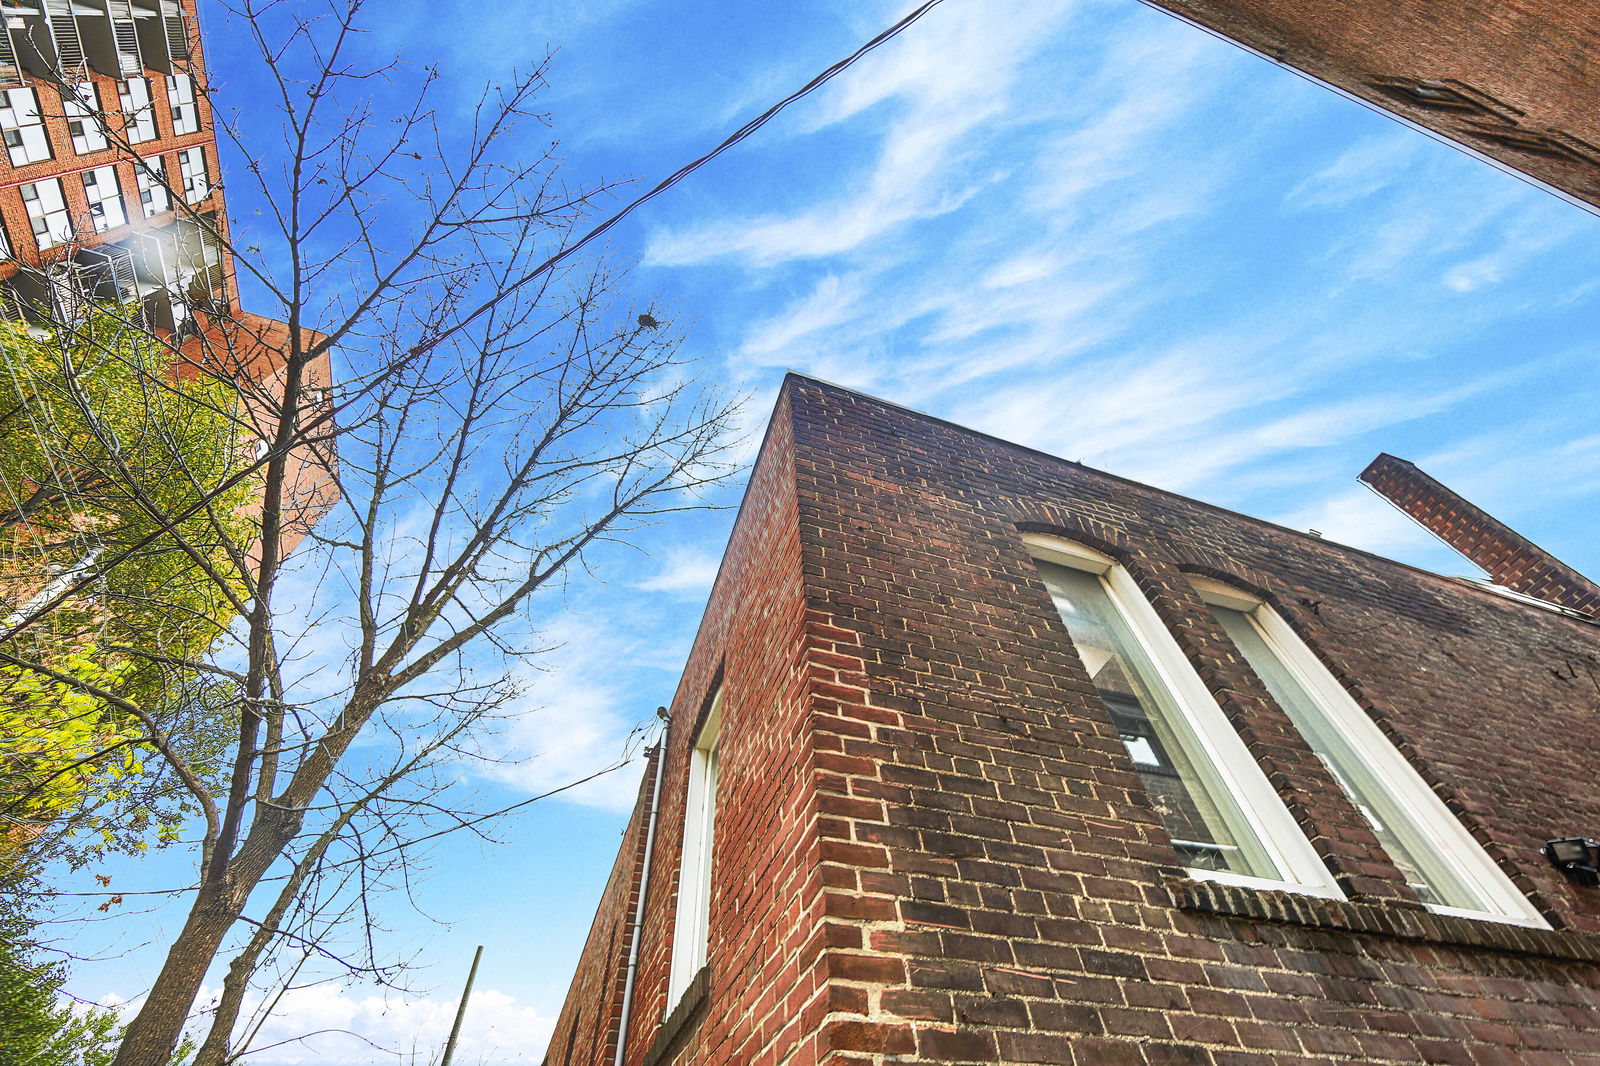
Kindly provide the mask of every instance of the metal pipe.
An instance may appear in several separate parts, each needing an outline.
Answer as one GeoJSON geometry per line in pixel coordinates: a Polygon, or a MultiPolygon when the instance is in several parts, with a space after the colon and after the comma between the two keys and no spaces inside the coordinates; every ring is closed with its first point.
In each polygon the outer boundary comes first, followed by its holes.
{"type": "Polygon", "coordinates": [[[656,749],[650,816],[648,822],[638,899],[633,920],[633,931],[626,971],[618,1037],[613,1066],[623,1066],[629,1032],[629,1019],[642,937],[642,926],[648,890],[667,744],[670,735],[671,719],[665,708],[658,708],[658,715],[667,723],[656,749]]]}
{"type": "Polygon", "coordinates": [[[444,1051],[440,1066],[449,1066],[453,1057],[483,950],[483,945],[478,945],[474,956],[451,1032],[444,1051]]]}

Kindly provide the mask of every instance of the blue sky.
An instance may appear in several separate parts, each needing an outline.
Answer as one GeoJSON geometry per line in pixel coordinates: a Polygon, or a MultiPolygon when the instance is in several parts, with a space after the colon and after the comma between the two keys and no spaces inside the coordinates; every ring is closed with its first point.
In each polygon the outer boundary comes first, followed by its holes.
{"type": "MultiPolygon", "coordinates": [[[[1600,573],[1589,524],[1600,496],[1600,339],[1600,219],[1132,0],[945,2],[911,30],[612,232],[610,253],[635,263],[632,288],[684,327],[706,373],[749,393],[748,424],[755,440],[785,368],[824,377],[1061,456],[1449,574],[1471,569],[1353,480],[1379,450],[1408,458],[1581,570],[1600,573]]],[[[469,107],[483,85],[559,46],[545,100],[575,179],[636,177],[652,184],[900,16],[909,4],[804,1],[782,6],[625,0],[459,6],[385,0],[367,44],[443,70],[442,111],[469,107]]],[[[501,827],[499,848],[463,841],[442,845],[416,898],[439,923],[415,916],[401,893],[383,900],[393,942],[425,965],[413,994],[356,986],[296,992],[269,1036],[321,1026],[351,1028],[404,1051],[441,1042],[474,944],[488,944],[460,1062],[536,1061],[561,1000],[638,782],[634,765],[501,827]]],[[[724,509],[658,527],[649,553],[612,559],[597,585],[543,616],[551,652],[505,742],[520,761],[462,777],[497,805],[556,786],[616,759],[628,734],[669,701],[732,518],[724,509]]],[[[73,988],[87,997],[135,996],[160,958],[147,948],[174,920],[156,913],[115,927],[122,957],[79,968],[73,988]]],[[[223,106],[248,100],[258,77],[225,17],[208,11],[208,44],[223,106]]],[[[263,1054],[263,1064],[393,1062],[362,1044],[332,1039],[263,1054]]],[[[161,859],[118,872],[122,887],[169,885],[171,866],[161,859]]],[[[229,187],[235,214],[249,211],[242,181],[229,187]]]]}

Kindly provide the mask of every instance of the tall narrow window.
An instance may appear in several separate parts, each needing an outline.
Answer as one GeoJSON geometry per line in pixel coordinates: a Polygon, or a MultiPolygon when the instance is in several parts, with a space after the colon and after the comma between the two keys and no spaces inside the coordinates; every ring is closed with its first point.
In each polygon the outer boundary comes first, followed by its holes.
{"type": "Polygon", "coordinates": [[[187,74],[176,72],[168,76],[168,95],[173,121],[173,131],[176,136],[194,133],[199,130],[199,121],[193,86],[192,78],[187,74]]]}
{"type": "Polygon", "coordinates": [[[683,844],[680,860],[676,918],[667,998],[670,1010],[678,1001],[707,960],[712,874],[712,856],[717,792],[718,762],[724,699],[719,689],[692,749],[686,798],[683,844]]]}
{"type": "Polygon", "coordinates": [[[116,171],[113,166],[106,166],[83,172],[82,179],[89,206],[90,216],[95,232],[101,233],[126,224],[127,219],[116,171]]]}
{"type": "Polygon", "coordinates": [[[185,201],[194,204],[204,200],[210,190],[209,181],[203,147],[198,147],[182,150],[178,154],[185,201]]]}
{"type": "Polygon", "coordinates": [[[83,82],[73,85],[70,91],[62,93],[63,104],[74,150],[77,154],[84,155],[104,149],[108,143],[103,131],[99,101],[94,83],[83,82]]]}
{"type": "Polygon", "coordinates": [[[1195,585],[1240,653],[1370,825],[1378,841],[1421,900],[1433,910],[1547,928],[1546,923],[1362,709],[1280,617],[1267,606],[1227,586],[1196,579],[1195,585]]]}
{"type": "Polygon", "coordinates": [[[3,138],[11,165],[18,166],[50,159],[52,155],[49,140],[39,108],[36,93],[31,87],[0,90],[0,134],[3,138]]]}
{"type": "Polygon", "coordinates": [[[1116,727],[1153,804],[1189,872],[1195,877],[1340,897],[1338,887],[1199,678],[1127,573],[1105,556],[1056,539],[1030,536],[1027,543],[1075,648],[1116,727]]]}
{"type": "Polygon", "coordinates": [[[158,135],[148,79],[141,77],[131,77],[118,82],[119,102],[126,121],[125,132],[129,143],[139,143],[155,139],[158,135]]]}
{"type": "Polygon", "coordinates": [[[20,186],[20,191],[38,247],[41,251],[59,244],[70,242],[73,238],[71,219],[65,203],[59,179],[50,178],[41,181],[20,186]]]}
{"type": "Polygon", "coordinates": [[[157,156],[137,160],[135,170],[143,217],[149,219],[170,209],[170,198],[166,182],[166,172],[163,157],[157,156]]]}

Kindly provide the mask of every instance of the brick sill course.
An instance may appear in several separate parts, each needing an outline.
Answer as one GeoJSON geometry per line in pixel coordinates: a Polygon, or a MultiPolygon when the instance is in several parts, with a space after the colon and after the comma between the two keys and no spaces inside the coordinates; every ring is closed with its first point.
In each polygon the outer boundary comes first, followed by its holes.
{"type": "Polygon", "coordinates": [[[665,1059],[678,1041],[698,1020],[708,996],[709,986],[709,965],[702,967],[690,982],[676,1006],[663,1022],[642,1061],[642,1066],[654,1066],[665,1059]]]}
{"type": "Polygon", "coordinates": [[[1309,926],[1359,933],[1595,963],[1600,963],[1600,935],[1570,931],[1542,930],[1493,921],[1437,914],[1420,907],[1333,900],[1293,892],[1255,889],[1170,875],[1163,882],[1175,908],[1220,916],[1309,926]]]}

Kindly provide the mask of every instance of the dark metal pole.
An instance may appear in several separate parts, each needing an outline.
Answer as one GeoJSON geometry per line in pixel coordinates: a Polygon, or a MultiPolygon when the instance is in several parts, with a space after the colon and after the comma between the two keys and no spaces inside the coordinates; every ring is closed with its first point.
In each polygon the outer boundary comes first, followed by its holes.
{"type": "Polygon", "coordinates": [[[449,1066],[453,1056],[483,949],[481,944],[476,949],[474,957],[459,1005],[455,1020],[444,1051],[440,1066],[449,1066]]]}

